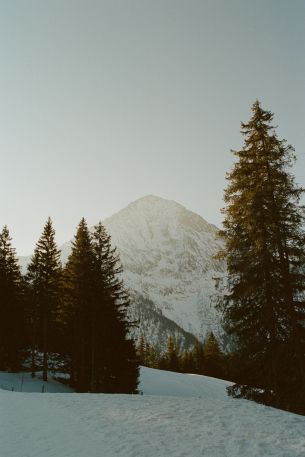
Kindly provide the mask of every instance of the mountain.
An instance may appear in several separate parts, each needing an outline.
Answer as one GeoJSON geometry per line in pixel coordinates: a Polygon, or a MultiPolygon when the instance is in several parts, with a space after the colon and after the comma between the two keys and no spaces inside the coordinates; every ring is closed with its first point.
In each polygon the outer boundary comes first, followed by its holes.
{"type": "MultiPolygon", "coordinates": [[[[223,244],[217,238],[218,229],[204,220],[201,216],[190,211],[177,202],[150,195],[133,202],[103,222],[111,237],[113,245],[117,247],[124,268],[123,279],[132,297],[132,317],[139,320],[138,334],[143,332],[149,342],[160,348],[164,348],[169,334],[175,334],[185,348],[192,345],[196,338],[204,339],[207,331],[212,330],[218,334],[220,333],[220,317],[215,307],[219,291],[216,287],[225,273],[225,264],[213,258],[223,244]]],[[[71,241],[62,246],[62,260],[64,264],[67,259],[71,248],[71,241]]],[[[23,257],[20,262],[24,265],[29,261],[23,257]]]]}

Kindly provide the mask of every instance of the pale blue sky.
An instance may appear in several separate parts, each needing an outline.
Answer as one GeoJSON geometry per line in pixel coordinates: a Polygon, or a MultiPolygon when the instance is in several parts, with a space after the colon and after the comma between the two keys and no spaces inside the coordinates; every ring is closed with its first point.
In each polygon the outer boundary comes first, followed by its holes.
{"type": "Polygon", "coordinates": [[[114,213],[132,201],[147,194],[153,194],[176,200],[219,226],[225,175],[232,165],[233,159],[230,149],[241,147],[240,122],[249,120],[251,104],[258,98],[264,107],[274,112],[279,136],[287,139],[296,149],[299,159],[295,171],[299,184],[305,185],[305,0],[112,0],[106,1],[82,0],[0,0],[0,189],[1,195],[0,226],[8,224],[19,254],[31,253],[48,215],[53,218],[59,244],[71,238],[81,217],[85,215],[90,225],[114,213]]]}

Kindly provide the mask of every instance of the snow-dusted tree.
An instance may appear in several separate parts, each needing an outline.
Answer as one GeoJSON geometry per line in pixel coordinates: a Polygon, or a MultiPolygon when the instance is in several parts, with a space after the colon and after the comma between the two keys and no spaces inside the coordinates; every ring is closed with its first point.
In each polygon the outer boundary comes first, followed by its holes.
{"type": "Polygon", "coordinates": [[[240,382],[231,389],[232,395],[252,398],[284,408],[305,411],[305,312],[304,291],[305,287],[304,266],[304,209],[299,204],[302,191],[297,185],[289,169],[295,160],[293,148],[283,140],[279,140],[272,125],[273,114],[262,109],[258,100],[252,107],[253,116],[248,123],[242,123],[242,133],[245,139],[243,148],[235,153],[237,161],[227,178],[229,183],[225,192],[224,227],[222,234],[225,244],[223,254],[227,262],[230,290],[224,301],[224,312],[228,330],[235,338],[236,348],[241,364],[240,382]]]}

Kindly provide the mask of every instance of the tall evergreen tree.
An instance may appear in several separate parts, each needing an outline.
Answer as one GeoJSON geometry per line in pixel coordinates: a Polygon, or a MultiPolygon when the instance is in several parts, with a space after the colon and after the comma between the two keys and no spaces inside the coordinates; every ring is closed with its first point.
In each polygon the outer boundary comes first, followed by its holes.
{"type": "Polygon", "coordinates": [[[92,308],[94,288],[94,259],[92,241],[85,218],[80,221],[72,246],[72,251],[65,268],[64,274],[67,293],[66,296],[66,309],[67,333],[69,333],[69,347],[68,351],[71,358],[71,364],[70,371],[71,381],[78,392],[85,392],[89,390],[90,368],[90,349],[91,317],[90,313],[92,308]]]}
{"type": "Polygon", "coordinates": [[[270,112],[263,110],[257,100],[252,107],[253,116],[248,123],[242,123],[242,133],[245,139],[243,149],[234,152],[237,157],[237,161],[228,176],[229,183],[225,193],[224,228],[221,234],[225,242],[225,248],[222,254],[226,259],[229,273],[229,292],[224,301],[224,311],[228,332],[234,335],[237,355],[242,362],[240,380],[231,391],[232,395],[249,397],[284,408],[305,411],[305,358],[304,247],[305,243],[304,230],[304,209],[299,204],[302,191],[296,184],[293,176],[289,171],[295,160],[294,149],[283,140],[279,140],[271,123],[274,115],[270,112]]]}
{"type": "Polygon", "coordinates": [[[198,374],[202,374],[204,372],[204,368],[205,362],[203,345],[200,341],[196,341],[196,342],[192,351],[193,369],[194,372],[198,374]]]}
{"type": "Polygon", "coordinates": [[[32,355],[34,352],[36,344],[43,353],[43,379],[47,382],[48,373],[48,353],[52,336],[52,327],[54,330],[54,324],[60,301],[61,273],[60,252],[57,247],[55,240],[55,231],[52,225],[52,221],[49,217],[43,229],[42,234],[36,245],[35,251],[28,268],[27,277],[30,286],[31,306],[31,317],[33,337],[32,355]]]}
{"type": "Polygon", "coordinates": [[[181,368],[182,372],[189,373],[193,373],[195,372],[194,363],[193,351],[184,351],[182,355],[181,362],[181,368]]]}
{"type": "Polygon", "coordinates": [[[168,338],[167,345],[167,350],[165,354],[165,369],[178,372],[180,369],[180,352],[177,343],[175,339],[171,334],[168,338]]]}
{"type": "Polygon", "coordinates": [[[70,299],[70,318],[74,332],[72,336],[72,379],[77,391],[106,392],[135,392],[138,378],[138,364],[134,344],[132,340],[128,338],[128,330],[130,326],[127,316],[129,298],[124,288],[119,276],[122,270],[116,251],[111,246],[111,240],[101,223],[96,226],[91,236],[85,220],[81,219],[66,268],[66,276],[70,299]]]}
{"type": "Polygon", "coordinates": [[[203,349],[204,351],[204,359],[205,361],[203,374],[214,377],[221,377],[224,371],[223,368],[224,362],[224,358],[220,348],[217,339],[212,331],[208,333],[203,349]]]}
{"type": "Polygon", "coordinates": [[[145,365],[151,368],[159,368],[160,356],[160,355],[156,349],[151,345],[147,343],[146,344],[145,352],[146,354],[146,360],[145,365]]]}
{"type": "Polygon", "coordinates": [[[142,333],[139,338],[137,343],[136,350],[137,355],[140,363],[142,365],[147,366],[147,353],[149,348],[148,348],[146,343],[145,342],[144,336],[143,333],[142,333]]]}
{"type": "Polygon", "coordinates": [[[136,347],[136,354],[138,358],[139,363],[144,366],[152,368],[158,368],[159,366],[159,361],[160,357],[158,351],[151,345],[147,342],[145,340],[143,333],[142,333],[139,338],[136,347]]]}
{"type": "Polygon", "coordinates": [[[136,391],[138,379],[138,365],[134,341],[128,336],[131,325],[128,315],[130,301],[120,276],[123,270],[116,249],[111,247],[111,237],[107,233],[105,228],[100,221],[95,227],[92,237],[96,281],[93,308],[93,329],[92,341],[96,340],[95,345],[91,344],[97,357],[92,358],[92,372],[96,375],[92,379],[92,388],[105,391],[132,393],[136,391]],[[100,361],[104,360],[104,366],[100,361]]]}
{"type": "Polygon", "coordinates": [[[0,234],[0,369],[7,369],[14,370],[20,368],[21,358],[21,351],[25,342],[24,329],[23,294],[22,276],[17,261],[15,250],[11,244],[11,238],[7,226],[5,226],[0,234]]]}

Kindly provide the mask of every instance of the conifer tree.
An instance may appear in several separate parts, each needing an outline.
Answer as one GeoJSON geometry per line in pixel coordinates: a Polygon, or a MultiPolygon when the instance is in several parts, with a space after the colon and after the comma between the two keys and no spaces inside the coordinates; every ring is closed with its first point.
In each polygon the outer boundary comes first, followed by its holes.
{"type": "Polygon", "coordinates": [[[205,361],[204,356],[204,351],[202,343],[198,341],[196,341],[195,345],[192,352],[193,367],[193,371],[198,374],[202,374],[204,370],[204,365],[205,361]]]}
{"type": "Polygon", "coordinates": [[[279,140],[271,123],[273,116],[271,112],[263,110],[257,100],[252,107],[253,116],[248,123],[242,123],[242,133],[245,139],[243,149],[234,152],[238,160],[227,178],[229,183],[225,193],[224,228],[221,234],[225,242],[225,248],[222,254],[227,261],[229,276],[229,292],[225,299],[223,307],[228,331],[235,338],[236,352],[242,362],[240,380],[231,391],[232,395],[252,398],[284,408],[305,411],[305,378],[304,374],[305,362],[305,335],[304,324],[305,314],[304,291],[305,286],[304,271],[304,210],[300,205],[300,198],[303,191],[296,184],[293,176],[289,171],[295,160],[294,149],[283,140],[279,140]]]}
{"type": "Polygon", "coordinates": [[[24,329],[23,294],[23,283],[21,273],[17,261],[15,250],[11,244],[11,238],[7,226],[4,226],[0,236],[0,369],[5,370],[15,370],[20,367],[21,359],[21,351],[25,343],[24,329]]]}
{"type": "Polygon", "coordinates": [[[224,358],[219,346],[218,342],[213,333],[214,332],[209,332],[203,347],[205,363],[204,368],[204,374],[209,376],[216,377],[221,377],[223,374],[223,370],[224,358]]]}
{"type": "MultiPolygon", "coordinates": [[[[48,354],[57,313],[60,302],[61,272],[60,254],[55,241],[55,231],[52,225],[52,221],[49,217],[43,229],[42,234],[36,245],[34,254],[28,267],[27,278],[30,288],[32,333],[37,337],[33,339],[33,346],[38,345],[43,354],[43,380],[47,381],[48,377],[48,354]]],[[[32,359],[35,348],[32,346],[32,359]]],[[[32,360],[32,366],[34,364],[34,360],[32,360]]]]}
{"type": "Polygon", "coordinates": [[[159,368],[159,362],[160,356],[158,352],[153,346],[146,343],[146,366],[153,368],[159,368]]]}
{"type": "Polygon", "coordinates": [[[147,351],[149,348],[147,344],[145,342],[144,336],[145,335],[141,334],[136,347],[136,352],[139,359],[140,364],[145,365],[143,366],[147,365],[147,351]]]}
{"type": "Polygon", "coordinates": [[[100,330],[98,340],[99,361],[107,354],[104,366],[98,365],[95,386],[99,391],[105,391],[131,393],[136,392],[138,377],[138,365],[134,343],[128,334],[132,324],[128,317],[128,311],[130,303],[129,297],[127,292],[120,277],[123,270],[117,253],[116,248],[112,248],[110,234],[109,236],[101,222],[94,227],[92,238],[97,283],[94,303],[95,315],[96,316],[93,320],[99,328],[96,327],[95,334],[96,336],[100,330]]]}
{"type": "Polygon", "coordinates": [[[70,373],[72,385],[80,392],[85,392],[89,390],[90,368],[90,359],[91,357],[90,350],[91,317],[90,313],[93,301],[94,281],[94,260],[91,236],[88,229],[85,219],[83,218],[79,223],[75,237],[72,243],[72,250],[67,262],[64,273],[66,290],[66,303],[65,310],[67,329],[69,344],[68,352],[71,359],[70,373]]]}
{"type": "Polygon", "coordinates": [[[111,246],[111,239],[100,222],[91,236],[84,218],[80,224],[72,248],[72,252],[66,267],[67,284],[70,291],[70,313],[72,325],[74,329],[72,359],[72,376],[74,384],[78,391],[131,393],[136,391],[138,376],[138,365],[134,343],[128,336],[130,324],[127,314],[129,303],[129,299],[119,275],[123,271],[115,250],[111,246]]]}
{"type": "Polygon", "coordinates": [[[180,367],[180,358],[179,349],[176,341],[174,337],[170,335],[168,339],[167,346],[167,350],[165,356],[166,369],[167,369],[171,371],[179,371],[180,367]]]}
{"type": "Polygon", "coordinates": [[[182,372],[187,373],[194,373],[195,371],[194,366],[194,362],[193,351],[189,351],[191,350],[187,351],[184,351],[182,355],[181,362],[181,368],[182,372]]]}

